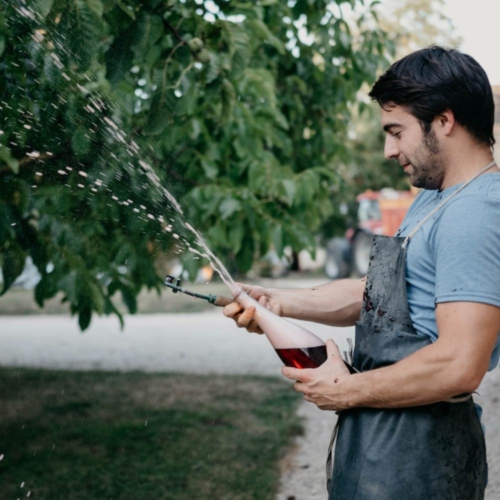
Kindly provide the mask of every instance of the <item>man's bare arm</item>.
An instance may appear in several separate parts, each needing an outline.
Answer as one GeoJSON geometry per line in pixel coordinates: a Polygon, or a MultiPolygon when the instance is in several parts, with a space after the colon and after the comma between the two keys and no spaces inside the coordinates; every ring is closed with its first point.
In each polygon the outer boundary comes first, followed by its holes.
{"type": "Polygon", "coordinates": [[[335,281],[316,287],[308,289],[272,289],[268,291],[282,303],[283,311],[283,316],[296,319],[316,322],[332,326],[352,326],[359,319],[365,286],[365,278],[361,279],[347,279],[335,281]]]}
{"type": "MultiPolygon", "coordinates": [[[[252,297],[277,314],[284,317],[315,322],[333,326],[352,326],[359,318],[362,304],[365,285],[365,279],[346,279],[331,282],[324,285],[312,288],[296,289],[267,289],[257,286],[242,285],[252,297]]],[[[253,307],[244,311],[238,303],[234,302],[224,307],[224,314],[236,321],[239,327],[243,327],[252,332],[263,333],[253,319],[254,311],[253,307]]]]}
{"type": "Polygon", "coordinates": [[[283,374],[289,378],[297,380],[296,389],[304,393],[306,400],[313,402],[323,409],[340,410],[355,407],[392,408],[418,406],[446,400],[456,395],[475,391],[487,370],[492,352],[500,330],[500,308],[486,304],[466,302],[439,303],[436,312],[439,336],[436,342],[393,365],[359,374],[349,375],[339,356],[333,353],[325,364],[315,370],[297,370],[289,368],[282,368],[283,374]]]}

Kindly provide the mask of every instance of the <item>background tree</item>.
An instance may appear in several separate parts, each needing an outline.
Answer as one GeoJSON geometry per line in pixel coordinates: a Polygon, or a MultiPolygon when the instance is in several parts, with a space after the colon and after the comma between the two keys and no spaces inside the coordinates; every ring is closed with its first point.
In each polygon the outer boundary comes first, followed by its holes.
{"type": "MultiPolygon", "coordinates": [[[[202,229],[214,251],[234,268],[244,272],[273,244],[279,254],[287,244],[297,250],[314,248],[313,233],[331,211],[330,186],[341,181],[334,165],[348,154],[346,143],[350,112],[362,83],[372,81],[395,47],[376,25],[372,9],[365,6],[357,18],[358,32],[355,37],[343,17],[342,6],[358,4],[355,0],[282,2],[274,0],[243,2],[188,0],[0,0],[0,24],[0,146],[0,247],[5,293],[22,271],[27,256],[31,256],[42,277],[34,292],[39,304],[61,291],[85,330],[93,313],[118,313],[112,299],[119,290],[131,313],[136,310],[136,296],[143,286],[160,289],[162,276],[154,266],[161,256],[183,254],[192,241],[165,186],[179,199],[192,224],[202,229]]],[[[197,263],[186,257],[186,263],[192,266],[197,263]]]]}

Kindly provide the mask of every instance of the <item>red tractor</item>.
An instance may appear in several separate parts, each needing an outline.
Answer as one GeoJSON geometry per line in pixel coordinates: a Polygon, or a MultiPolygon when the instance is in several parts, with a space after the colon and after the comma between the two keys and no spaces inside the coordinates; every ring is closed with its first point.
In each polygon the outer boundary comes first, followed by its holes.
{"type": "Polygon", "coordinates": [[[338,279],[348,277],[353,271],[360,276],[367,275],[371,247],[373,235],[380,235],[393,236],[396,232],[416,195],[416,191],[398,191],[388,188],[377,192],[368,190],[357,196],[358,208],[358,224],[356,228],[349,228],[345,234],[345,238],[331,238],[327,244],[327,253],[325,263],[325,274],[332,279],[338,279]]]}

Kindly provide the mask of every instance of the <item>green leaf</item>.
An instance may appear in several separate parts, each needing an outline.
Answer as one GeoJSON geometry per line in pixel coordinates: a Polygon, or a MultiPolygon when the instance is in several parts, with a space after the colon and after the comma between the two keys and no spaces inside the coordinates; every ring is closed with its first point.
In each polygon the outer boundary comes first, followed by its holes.
{"type": "Polygon", "coordinates": [[[206,177],[210,179],[213,179],[217,177],[218,173],[218,169],[217,165],[213,162],[208,161],[208,160],[204,158],[202,159],[201,160],[201,164],[206,177]]]}
{"type": "Polygon", "coordinates": [[[233,111],[234,106],[236,101],[236,93],[234,87],[230,81],[226,79],[223,79],[222,86],[222,110],[221,117],[222,121],[226,123],[230,121],[232,117],[233,111]]]}
{"type": "Polygon", "coordinates": [[[284,189],[287,202],[288,206],[292,206],[294,201],[295,194],[297,189],[296,185],[294,181],[290,179],[286,179],[281,182],[281,183],[284,189]]]}
{"type": "Polygon", "coordinates": [[[102,0],[86,0],[86,2],[90,10],[96,14],[99,18],[101,18],[103,14],[103,5],[101,1],[102,0]]]}
{"type": "Polygon", "coordinates": [[[0,163],[2,163],[6,164],[13,173],[17,174],[19,171],[19,162],[13,158],[12,159],[11,153],[9,149],[5,147],[0,147],[0,163]]]}
{"type": "MultiPolygon", "coordinates": [[[[58,26],[58,34],[64,38],[64,58],[66,58],[81,71],[87,71],[90,67],[98,54],[96,47],[103,29],[102,21],[96,11],[97,7],[96,0],[73,0],[72,2],[68,2],[61,14],[57,14],[61,17],[58,26]]],[[[99,4],[102,10],[102,4],[99,0],[99,4]]]]}
{"type": "Polygon", "coordinates": [[[228,232],[228,240],[230,244],[232,250],[236,255],[240,251],[245,232],[245,229],[242,221],[235,221],[230,225],[228,232]]]}
{"type": "Polygon", "coordinates": [[[145,58],[147,53],[151,50],[152,46],[157,42],[164,33],[163,21],[159,16],[143,14],[138,18],[134,35],[133,49],[136,59],[141,61],[145,58]]]}
{"type": "Polygon", "coordinates": [[[124,302],[128,309],[131,314],[135,314],[137,311],[137,302],[135,294],[129,289],[125,287],[122,287],[121,290],[122,297],[124,302]]]}
{"type": "Polygon", "coordinates": [[[209,62],[207,66],[206,79],[206,83],[209,84],[213,82],[219,75],[221,71],[221,67],[220,60],[217,54],[213,52],[210,53],[210,58],[209,62]]]}
{"type": "Polygon", "coordinates": [[[119,8],[133,20],[137,19],[136,18],[134,10],[131,6],[126,5],[124,1],[122,0],[117,0],[116,4],[117,4],[119,8]]]}
{"type": "Polygon", "coordinates": [[[0,296],[4,295],[9,289],[15,281],[21,274],[24,268],[27,254],[18,244],[11,244],[8,248],[3,251],[1,255],[3,262],[2,268],[3,278],[3,289],[0,296]]]}
{"type": "Polygon", "coordinates": [[[249,37],[243,28],[239,24],[224,20],[219,19],[213,24],[221,29],[222,37],[228,46],[230,57],[238,50],[241,51],[248,51],[249,37]]]}
{"type": "Polygon", "coordinates": [[[37,0],[36,3],[36,12],[39,14],[45,19],[46,17],[50,12],[52,8],[54,1],[55,0],[37,0]]]}
{"type": "Polygon", "coordinates": [[[116,314],[118,317],[120,324],[120,328],[123,329],[124,327],[124,321],[123,316],[116,307],[113,303],[109,296],[105,296],[105,302],[104,313],[107,315],[112,314],[116,314]]]}
{"type": "Polygon", "coordinates": [[[78,127],[73,135],[71,140],[72,148],[75,154],[80,155],[85,155],[91,151],[92,142],[89,131],[82,127],[78,127]]]}
{"type": "Polygon", "coordinates": [[[172,90],[163,91],[160,89],[155,93],[151,102],[147,123],[144,129],[144,134],[152,136],[162,134],[171,122],[177,104],[177,100],[172,90]]]}
{"type": "Polygon", "coordinates": [[[79,316],[78,320],[79,324],[81,330],[84,331],[89,327],[91,321],[92,315],[92,311],[90,307],[88,306],[84,306],[79,312],[78,316],[79,316]]]}
{"type": "Polygon", "coordinates": [[[238,268],[241,272],[245,272],[249,271],[253,264],[254,258],[254,240],[248,232],[246,232],[241,245],[241,249],[236,256],[236,261],[238,268]]]}
{"type": "Polygon", "coordinates": [[[253,33],[263,41],[267,42],[277,50],[281,54],[285,54],[285,48],[282,42],[276,37],[272,33],[264,22],[258,19],[245,19],[245,26],[249,28],[253,33]]]}
{"type": "Polygon", "coordinates": [[[284,238],[283,229],[280,223],[273,228],[272,233],[272,239],[274,246],[275,249],[277,253],[280,258],[283,256],[284,244],[284,238]]]}
{"type": "Polygon", "coordinates": [[[232,216],[233,214],[241,209],[241,205],[240,201],[231,197],[229,197],[224,199],[221,203],[219,207],[219,211],[223,220],[225,220],[232,216]]]}
{"type": "Polygon", "coordinates": [[[56,281],[53,274],[48,274],[42,275],[42,279],[38,283],[35,288],[35,292],[34,294],[35,300],[40,307],[43,307],[45,300],[49,299],[55,296],[58,290],[56,281]]]}
{"type": "Polygon", "coordinates": [[[128,29],[118,36],[115,39],[105,54],[106,68],[106,78],[113,84],[117,84],[130,70],[133,64],[134,54],[130,45],[130,39],[133,34],[134,26],[128,29]]]}

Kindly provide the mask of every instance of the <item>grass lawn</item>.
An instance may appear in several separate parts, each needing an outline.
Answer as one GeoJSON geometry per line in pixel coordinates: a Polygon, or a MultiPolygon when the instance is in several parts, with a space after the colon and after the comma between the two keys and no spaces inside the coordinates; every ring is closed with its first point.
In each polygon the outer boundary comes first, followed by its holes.
{"type": "Polygon", "coordinates": [[[261,500],[274,499],[278,485],[279,462],[294,436],[302,431],[295,410],[300,398],[287,383],[275,378],[229,376],[197,376],[193,375],[92,372],[76,372],[15,369],[0,369],[0,458],[0,499],[30,498],[51,500],[102,499],[138,500],[147,499],[191,500],[261,500]]]}

